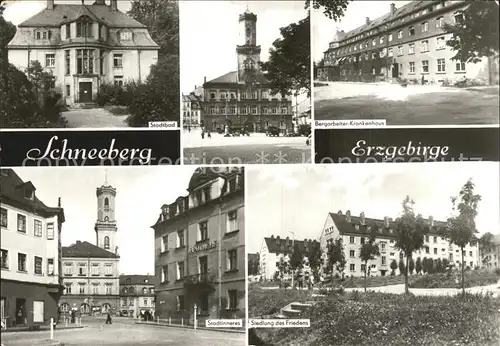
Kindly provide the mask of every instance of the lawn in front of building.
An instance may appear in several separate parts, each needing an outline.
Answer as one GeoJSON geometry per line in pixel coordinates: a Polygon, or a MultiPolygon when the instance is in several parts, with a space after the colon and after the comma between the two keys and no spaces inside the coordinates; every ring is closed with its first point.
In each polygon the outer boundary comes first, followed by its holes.
{"type": "MultiPolygon", "coordinates": [[[[427,296],[399,295],[383,293],[354,291],[349,293],[339,294],[331,294],[318,300],[312,307],[305,311],[301,318],[310,318],[311,328],[254,329],[251,334],[258,344],[289,345],[340,345],[344,346],[384,344],[389,346],[412,345],[432,345],[481,346],[498,345],[500,341],[500,300],[487,295],[446,296],[427,296]]],[[[277,296],[284,291],[266,292],[268,300],[276,300],[268,295],[277,296]]],[[[252,296],[250,291],[249,302],[250,312],[252,296]]],[[[301,297],[297,295],[293,301],[299,301],[301,297]]]]}
{"type": "MultiPolygon", "coordinates": [[[[322,90],[322,95],[331,95],[332,97],[325,96],[315,100],[315,109],[314,120],[385,119],[388,125],[462,125],[499,124],[498,106],[499,108],[498,87],[490,88],[479,88],[459,89],[454,92],[437,90],[430,93],[412,93],[402,89],[403,97],[381,97],[384,93],[377,92],[358,95],[354,92],[341,98],[335,98],[335,92],[326,93],[322,90]]],[[[388,94],[399,91],[390,86],[391,90],[388,94]]],[[[326,87],[319,87],[318,89],[334,87],[330,85],[326,87]]],[[[387,86],[379,86],[384,89],[387,86]]]]}

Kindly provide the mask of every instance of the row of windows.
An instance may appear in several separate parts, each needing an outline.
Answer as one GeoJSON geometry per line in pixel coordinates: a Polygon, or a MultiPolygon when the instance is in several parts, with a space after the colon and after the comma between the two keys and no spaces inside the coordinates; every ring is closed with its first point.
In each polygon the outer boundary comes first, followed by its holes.
{"type": "Polygon", "coordinates": [[[105,295],[109,295],[113,294],[113,283],[106,283],[102,286],[97,283],[93,283],[89,285],[88,283],[79,283],[75,285],[72,283],[65,283],[65,287],[64,294],[89,294],[98,295],[102,294],[105,295]],[[78,286],[77,289],[73,290],[73,286],[78,286]]]}
{"type": "MultiPolygon", "coordinates": [[[[233,310],[238,309],[238,290],[226,290],[226,309],[233,310]]],[[[200,297],[200,303],[198,307],[198,314],[208,313],[208,305],[209,307],[208,300],[209,298],[207,294],[202,294],[200,297]]],[[[177,295],[176,298],[176,307],[177,311],[183,311],[191,308],[186,305],[185,295],[177,295]]]]}
{"type": "MultiPolygon", "coordinates": [[[[76,276],[88,276],[88,264],[84,263],[79,263],[76,267],[76,276]]],[[[74,267],[72,263],[64,263],[63,269],[64,271],[64,276],[71,276],[75,275],[74,267]]],[[[94,264],[96,263],[90,265],[91,275],[94,276],[101,276],[101,268],[100,264],[94,264]]],[[[113,264],[109,263],[104,265],[104,276],[113,276],[113,264]]]]}
{"type": "MultiPolygon", "coordinates": [[[[25,253],[17,252],[17,272],[28,273],[28,255],[25,253]]],[[[44,265],[44,261],[42,257],[38,256],[33,256],[33,273],[37,275],[44,275],[43,270],[44,265]]],[[[7,270],[11,269],[10,262],[9,250],[1,249],[1,269],[7,270]]],[[[55,275],[54,258],[48,258],[46,261],[46,275],[51,276],[55,275]]]]}
{"type": "MultiPolygon", "coordinates": [[[[186,200],[183,196],[179,202],[169,205],[165,205],[162,209],[162,215],[168,219],[181,214],[185,212],[189,208],[186,204],[186,200]]],[[[195,208],[205,204],[212,200],[211,189],[210,185],[196,190],[192,196],[193,200],[193,208],[195,208]]],[[[236,192],[241,185],[241,181],[242,177],[240,175],[230,176],[232,177],[227,178],[227,184],[226,191],[221,191],[227,194],[236,192]]]]}
{"type": "MultiPolygon", "coordinates": [[[[208,221],[205,221],[198,223],[197,236],[197,242],[204,242],[209,240],[209,232],[208,221]]],[[[238,230],[238,225],[237,210],[233,210],[228,213],[226,233],[234,232],[238,230]]],[[[180,230],[175,233],[175,249],[184,247],[186,246],[185,239],[185,230],[180,230]]],[[[169,242],[169,236],[168,234],[161,237],[161,253],[167,252],[167,251],[172,248],[169,242]]]]}
{"type": "MultiPolygon", "coordinates": [[[[368,36],[371,36],[381,31],[385,31],[389,30],[391,26],[403,24],[407,19],[412,20],[420,16],[424,16],[433,11],[445,7],[448,2],[444,1],[440,4],[432,4],[428,7],[391,22],[370,30],[346,40],[341,43],[349,44],[362,39],[368,36]]],[[[444,16],[440,16],[435,19],[435,28],[441,28],[444,26],[444,16]]],[[[419,24],[421,32],[427,32],[429,29],[429,21],[425,21],[419,24]]],[[[463,20],[463,15],[459,12],[455,12],[453,17],[456,23],[463,20]]],[[[416,31],[415,24],[407,28],[408,32],[408,36],[414,36],[416,31]]],[[[404,35],[404,30],[399,30],[397,33],[397,38],[402,39],[404,35]]],[[[392,32],[387,35],[389,41],[392,41],[392,32]]],[[[378,39],[381,44],[384,42],[383,36],[378,39]]],[[[372,45],[376,45],[377,39],[372,39],[372,45]]],[[[351,49],[355,46],[350,46],[342,49],[351,49]]]]}
{"type": "MultiPolygon", "coordinates": [[[[237,249],[231,249],[226,252],[226,272],[235,271],[239,270],[238,268],[237,253],[237,249]]],[[[209,271],[208,266],[208,256],[206,255],[198,258],[198,274],[203,275],[207,275],[209,271]]],[[[185,261],[173,263],[176,271],[175,276],[176,281],[182,280],[186,277],[185,268],[185,261]]],[[[169,282],[169,265],[162,265],[161,276],[161,283],[165,283],[169,282]]]]}
{"type": "MultiPolygon", "coordinates": [[[[27,216],[19,213],[17,213],[17,231],[20,233],[27,234],[27,216]]],[[[43,224],[41,220],[34,219],[33,224],[33,235],[37,237],[43,237],[43,224]]],[[[0,221],[1,227],[8,228],[9,221],[7,209],[0,208],[0,221]]],[[[46,233],[47,239],[52,240],[54,239],[54,223],[51,222],[46,224],[46,233]]]]}
{"type": "MultiPolygon", "coordinates": [[[[131,299],[123,298],[121,302],[121,306],[123,307],[130,306],[135,306],[134,299],[131,299]]],[[[143,306],[151,306],[153,307],[155,306],[155,302],[154,298],[150,299],[144,298],[143,301],[143,306]],[[149,304],[150,301],[150,305],[149,304]]]]}
{"type": "MultiPolygon", "coordinates": [[[[217,114],[226,114],[226,108],[228,114],[236,114],[237,108],[236,106],[230,106],[228,107],[210,107],[210,114],[214,115],[217,114]]],[[[239,114],[257,114],[258,110],[257,106],[250,107],[242,106],[237,109],[239,109],[239,114]]],[[[278,114],[278,107],[270,108],[262,107],[262,114],[278,114]]],[[[288,107],[281,107],[281,114],[288,114],[288,107]]]]}
{"type": "MultiPolygon", "coordinates": [[[[104,65],[105,59],[103,50],[99,50],[99,58],[95,57],[95,53],[93,49],[76,49],[76,60],[77,74],[91,74],[95,73],[95,60],[99,61],[101,76],[105,73],[104,65]]],[[[118,69],[123,68],[123,53],[113,53],[113,68],[118,69]]],[[[71,55],[70,50],[65,50],[65,75],[71,75],[71,55]]],[[[55,54],[49,52],[45,57],[45,66],[51,68],[55,67],[56,61],[55,54]]]]}
{"type": "MultiPolygon", "coordinates": [[[[237,100],[237,92],[230,92],[221,90],[218,93],[219,98],[218,99],[223,101],[226,100],[237,100]]],[[[240,100],[258,100],[258,96],[259,94],[257,90],[252,92],[240,92],[239,94],[240,100]]],[[[269,91],[261,91],[261,100],[266,100],[273,99],[271,100],[283,99],[287,98],[278,94],[273,94],[269,91]]],[[[217,100],[217,92],[213,91],[210,94],[210,100],[217,100]]]]}
{"type": "MultiPolygon", "coordinates": [[[[130,294],[135,293],[135,291],[134,287],[123,287],[122,290],[123,293],[126,294],[130,294]]],[[[150,288],[144,287],[142,289],[142,293],[145,294],[154,294],[154,288],[150,288]]]]}
{"type": "MultiPolygon", "coordinates": [[[[351,263],[350,265],[349,263],[349,269],[351,272],[355,272],[357,270],[356,268],[356,264],[351,263]]],[[[360,271],[363,272],[364,272],[365,268],[365,264],[361,264],[360,267],[360,271]]],[[[474,262],[470,260],[469,265],[472,269],[474,266],[474,262]]],[[[371,266],[370,264],[370,269],[375,269],[378,267],[374,264],[372,264],[371,266]]],[[[383,257],[382,260],[382,265],[386,265],[388,264],[384,261],[385,257],[383,257]]],[[[456,261],[457,266],[460,266],[460,261],[456,261]]],[[[467,262],[464,263],[467,265],[467,262]]]]}

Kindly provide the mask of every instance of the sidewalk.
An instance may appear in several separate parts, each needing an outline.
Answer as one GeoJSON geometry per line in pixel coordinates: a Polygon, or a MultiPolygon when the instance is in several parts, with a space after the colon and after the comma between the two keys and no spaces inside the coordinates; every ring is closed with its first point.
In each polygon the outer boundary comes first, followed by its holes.
{"type": "Polygon", "coordinates": [[[272,137],[268,136],[264,133],[251,133],[250,136],[226,137],[222,134],[215,133],[211,133],[211,138],[201,138],[201,131],[199,129],[189,132],[185,130],[182,134],[182,144],[183,148],[217,147],[230,146],[255,145],[274,145],[287,144],[289,145],[304,144],[307,137],[286,137],[282,136],[278,137],[272,137]]]}
{"type": "MultiPolygon", "coordinates": [[[[163,322],[159,323],[155,322],[148,322],[136,321],[135,324],[149,325],[163,327],[179,328],[184,329],[190,329],[194,330],[194,326],[190,325],[170,324],[163,322]]],[[[246,332],[246,328],[236,328],[230,329],[216,328],[212,328],[201,326],[199,326],[195,329],[222,332],[232,333],[245,334],[246,332]]]]}

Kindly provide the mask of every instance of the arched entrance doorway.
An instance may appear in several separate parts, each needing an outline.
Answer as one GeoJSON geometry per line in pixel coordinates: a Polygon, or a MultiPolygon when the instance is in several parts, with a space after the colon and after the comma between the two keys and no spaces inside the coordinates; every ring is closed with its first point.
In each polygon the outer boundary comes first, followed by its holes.
{"type": "Polygon", "coordinates": [[[70,311],[70,305],[67,303],[65,302],[60,305],[60,309],[61,313],[66,313],[70,311]]]}
{"type": "Polygon", "coordinates": [[[255,132],[255,124],[253,122],[247,121],[244,125],[245,129],[249,132],[255,132]]]}
{"type": "Polygon", "coordinates": [[[90,314],[90,308],[89,304],[85,303],[82,303],[80,307],[80,313],[83,314],[88,314],[86,315],[90,314]]]}

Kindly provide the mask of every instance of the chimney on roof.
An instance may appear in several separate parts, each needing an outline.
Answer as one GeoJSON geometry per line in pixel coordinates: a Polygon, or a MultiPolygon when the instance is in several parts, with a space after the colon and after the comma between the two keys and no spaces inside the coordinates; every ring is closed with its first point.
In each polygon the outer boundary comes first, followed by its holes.
{"type": "Polygon", "coordinates": [[[117,0],[111,0],[110,5],[112,11],[116,11],[118,10],[117,7],[117,0]]]}
{"type": "Polygon", "coordinates": [[[384,217],[384,224],[385,228],[389,228],[389,219],[386,215],[386,217],[384,217]]]}
{"type": "Polygon", "coordinates": [[[360,218],[360,223],[361,225],[365,225],[365,214],[366,213],[362,212],[360,214],[359,220],[360,218]]]}
{"type": "Polygon", "coordinates": [[[47,0],[46,3],[46,8],[49,10],[53,10],[54,8],[54,0],[47,0]]]}
{"type": "Polygon", "coordinates": [[[342,210],[339,210],[337,214],[339,215],[343,215],[342,212],[342,210]]]}
{"type": "Polygon", "coordinates": [[[429,226],[432,227],[434,226],[434,221],[433,216],[429,216],[428,220],[429,222],[429,226]]]}
{"type": "Polygon", "coordinates": [[[204,83],[208,82],[207,81],[206,76],[204,76],[204,83]]]}
{"type": "Polygon", "coordinates": [[[393,14],[395,13],[397,9],[395,3],[391,3],[390,6],[390,13],[393,14]]]}
{"type": "Polygon", "coordinates": [[[118,246],[115,246],[115,255],[118,255],[118,246]]]}
{"type": "Polygon", "coordinates": [[[347,221],[350,222],[351,222],[351,214],[350,210],[347,210],[345,216],[347,221]]]}
{"type": "Polygon", "coordinates": [[[271,239],[274,239],[274,235],[271,235],[271,239]]]}
{"type": "Polygon", "coordinates": [[[370,24],[370,18],[368,17],[366,17],[366,25],[370,24]]]}
{"type": "Polygon", "coordinates": [[[82,241],[78,240],[77,239],[76,244],[80,244],[81,242],[82,241]]]}
{"type": "Polygon", "coordinates": [[[58,206],[60,209],[61,205],[61,197],[58,197],[58,206]]]}

